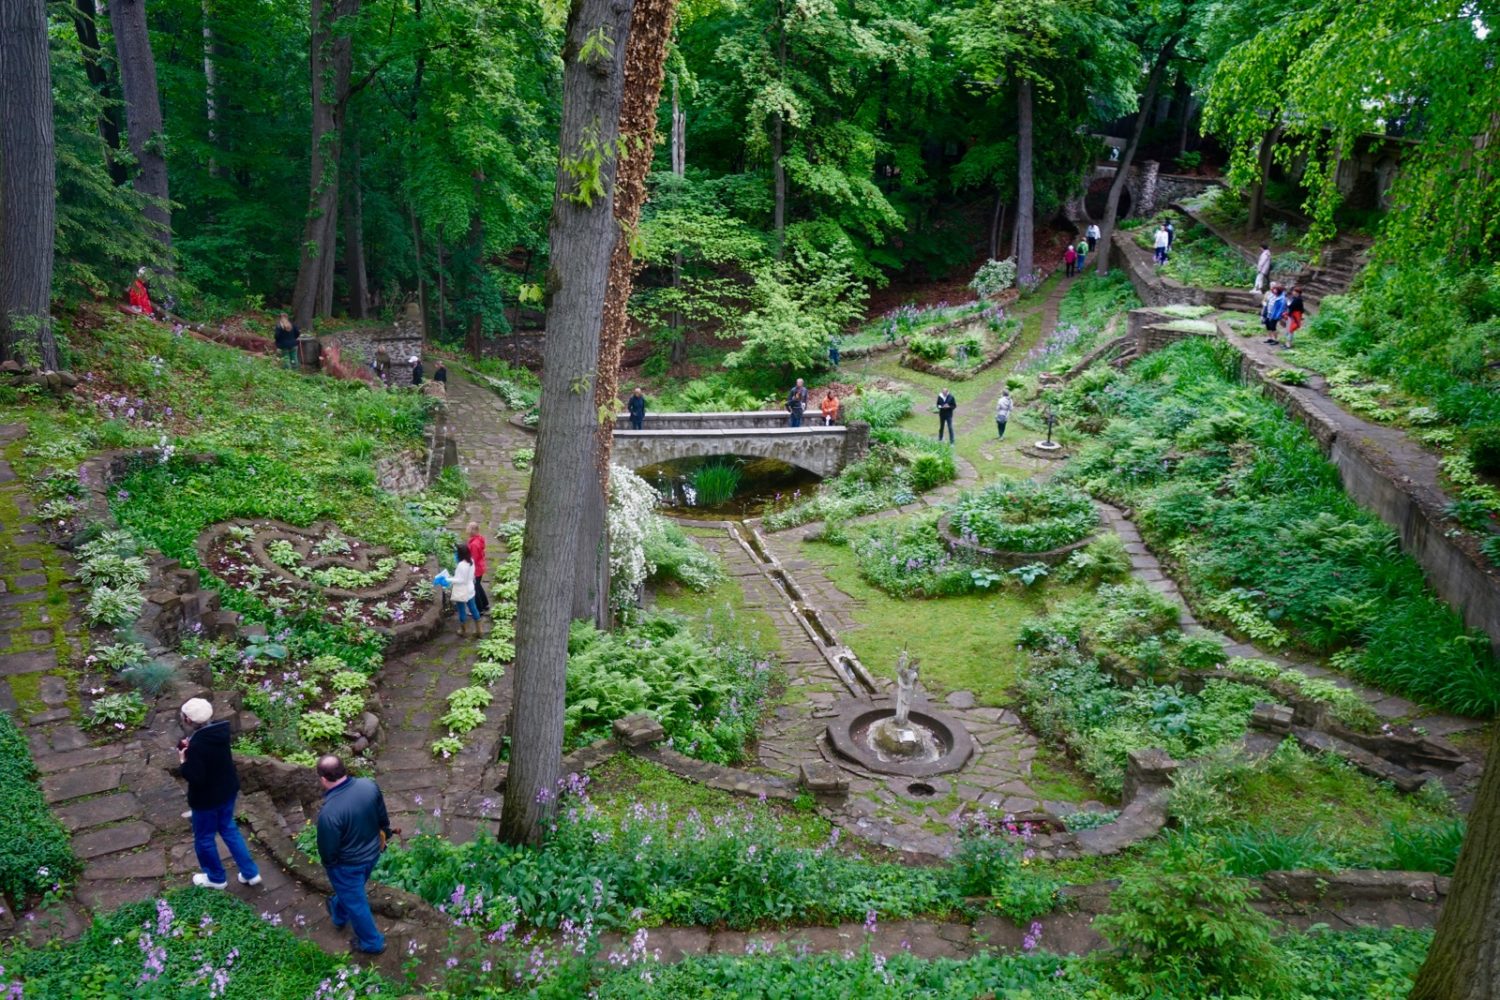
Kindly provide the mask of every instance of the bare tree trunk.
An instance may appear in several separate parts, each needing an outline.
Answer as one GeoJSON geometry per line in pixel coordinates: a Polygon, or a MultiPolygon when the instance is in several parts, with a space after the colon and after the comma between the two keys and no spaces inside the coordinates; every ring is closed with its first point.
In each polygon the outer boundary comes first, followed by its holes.
{"type": "Polygon", "coordinates": [[[148,198],[144,212],[147,232],[165,247],[171,246],[171,217],[168,176],[165,160],[165,138],[154,59],[148,33],[144,0],[110,0],[108,7],[116,45],[122,92],[125,104],[128,146],[139,167],[134,182],[135,189],[148,198]]]}
{"type": "Polygon", "coordinates": [[[581,507],[571,501],[579,486],[596,468],[595,380],[611,257],[618,231],[613,212],[617,139],[633,0],[572,0],[564,54],[564,91],[559,170],[550,227],[550,253],[546,287],[548,314],[542,374],[542,404],[528,505],[518,601],[514,694],[510,723],[511,755],[499,835],[507,843],[537,842],[555,809],[564,723],[568,634],[581,507]],[[579,161],[597,171],[605,193],[592,195],[581,184],[579,161]]]}
{"type": "Polygon", "coordinates": [[[414,254],[418,304],[425,328],[428,320],[428,309],[425,280],[423,266],[423,257],[420,225],[416,215],[414,206],[408,204],[408,209],[414,254]]]}
{"type": "Polygon", "coordinates": [[[1174,97],[1179,116],[1179,130],[1175,154],[1179,157],[1186,152],[1193,109],[1193,101],[1192,90],[1185,75],[1179,71],[1175,86],[1174,97]]]}
{"type": "Polygon", "coordinates": [[[614,415],[618,408],[619,368],[629,324],[627,308],[633,282],[631,244],[647,194],[645,181],[653,160],[664,66],[677,0],[636,0],[627,48],[619,127],[625,151],[617,173],[613,210],[617,225],[603,314],[595,404],[599,417],[596,423],[596,463],[594,474],[586,477],[580,488],[583,510],[573,612],[573,618],[590,618],[602,629],[610,621],[608,543],[606,513],[614,415]]]}
{"type": "Polygon", "coordinates": [[[21,360],[51,371],[58,368],[58,356],[49,313],[55,234],[55,157],[53,107],[49,61],[47,8],[45,0],[0,0],[0,123],[0,281],[0,358],[21,360]]]}
{"type": "Polygon", "coordinates": [[[362,191],[360,177],[361,170],[358,138],[351,141],[348,157],[348,175],[344,197],[344,231],[346,279],[348,287],[349,315],[363,319],[369,316],[370,297],[366,257],[363,241],[362,191]]]}
{"type": "MultiPolygon", "coordinates": [[[[779,110],[775,116],[772,139],[773,176],[774,186],[773,227],[776,239],[776,259],[782,259],[785,247],[786,185],[784,165],[784,116],[779,110]]],[[[781,0],[778,4],[778,62],[780,69],[780,79],[784,84],[786,64],[785,3],[781,0]]]]}
{"type": "Polygon", "coordinates": [[[444,257],[444,249],[441,225],[437,231],[435,248],[436,260],[436,297],[438,319],[437,324],[438,335],[440,339],[446,333],[446,287],[444,257]]]}
{"type": "Polygon", "coordinates": [[[483,171],[475,171],[473,182],[476,208],[471,214],[469,231],[466,238],[470,255],[470,264],[464,272],[464,297],[469,313],[466,326],[466,345],[468,352],[473,359],[480,360],[483,354],[483,315],[481,306],[484,275],[484,233],[483,218],[477,207],[483,197],[483,171]]]}
{"type": "Polygon", "coordinates": [[[1258,150],[1257,167],[1257,179],[1250,192],[1248,216],[1246,226],[1247,233],[1256,231],[1262,226],[1264,216],[1266,184],[1268,180],[1276,141],[1280,133],[1278,122],[1280,112],[1275,112],[1272,116],[1270,125],[1264,134],[1258,150]]]}
{"type": "Polygon", "coordinates": [[[1003,192],[997,189],[995,196],[994,205],[989,233],[987,255],[988,259],[998,259],[1000,246],[1000,233],[1003,220],[1005,204],[1003,192]]]}
{"type": "MultiPolygon", "coordinates": [[[[211,150],[216,149],[218,140],[218,108],[216,99],[217,81],[216,57],[217,53],[212,27],[212,16],[209,0],[203,0],[202,7],[203,64],[205,80],[205,109],[207,125],[207,139],[211,150]]],[[[215,157],[211,152],[208,165],[210,175],[216,177],[222,174],[215,157]]]]}
{"type": "Polygon", "coordinates": [[[315,315],[326,316],[331,312],[331,283],[336,247],[336,226],[339,203],[339,168],[343,125],[347,104],[352,58],[351,26],[345,19],[357,15],[360,0],[311,0],[310,70],[312,104],[310,194],[297,280],[293,298],[293,311],[296,324],[307,330],[315,315]]]}
{"type": "Polygon", "coordinates": [[[97,9],[94,0],[74,0],[73,20],[80,43],[86,75],[92,87],[107,103],[100,113],[98,125],[99,132],[107,147],[107,165],[111,178],[116,185],[123,185],[128,179],[127,173],[117,154],[121,147],[120,125],[118,109],[112,99],[107,72],[104,66],[97,28],[97,9]]]}
{"type": "Polygon", "coordinates": [[[1108,193],[1097,254],[1097,273],[1101,276],[1108,275],[1113,232],[1117,217],[1119,201],[1126,184],[1130,168],[1139,145],[1149,113],[1154,102],[1167,66],[1175,50],[1177,38],[1174,34],[1161,47],[1152,66],[1129,142],[1119,161],[1116,173],[1108,193]]]}
{"type": "MultiPolygon", "coordinates": [[[[685,113],[679,102],[678,81],[674,75],[672,88],[671,170],[675,177],[685,178],[685,113]]],[[[670,327],[673,333],[669,361],[675,366],[686,359],[685,335],[682,329],[682,313],[674,308],[670,320],[670,327]]],[[[673,291],[681,289],[683,257],[680,249],[674,252],[672,276],[673,291]]]]}
{"type": "Polygon", "coordinates": [[[1018,286],[1025,287],[1034,273],[1034,228],[1033,85],[1031,80],[1023,75],[1018,81],[1017,100],[1018,124],[1018,194],[1015,250],[1018,286]]]}
{"type": "Polygon", "coordinates": [[[1431,945],[1409,1000],[1494,1000],[1500,993],[1500,726],[1493,732],[1485,769],[1468,818],[1467,833],[1431,945]]]}

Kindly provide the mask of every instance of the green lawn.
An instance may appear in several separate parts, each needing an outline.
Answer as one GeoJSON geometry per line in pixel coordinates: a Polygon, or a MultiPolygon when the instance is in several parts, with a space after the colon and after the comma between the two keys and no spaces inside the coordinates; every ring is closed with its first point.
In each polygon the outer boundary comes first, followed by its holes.
{"type": "MultiPolygon", "coordinates": [[[[715,629],[729,628],[751,648],[777,654],[781,652],[780,638],[771,619],[764,611],[746,606],[743,590],[735,578],[726,576],[709,589],[700,593],[671,581],[654,588],[655,604],[661,610],[675,612],[699,623],[711,621],[715,629]]],[[[689,530],[689,536],[708,534],[723,535],[722,530],[689,530]]]]}
{"type": "Polygon", "coordinates": [[[903,647],[920,660],[924,685],[944,691],[970,689],[982,705],[1006,706],[1015,702],[1010,690],[1026,655],[1016,648],[1020,627],[1027,619],[1044,612],[1049,603],[1078,595],[1075,587],[1047,584],[1024,590],[1009,587],[995,593],[922,600],[892,597],[861,579],[854,553],[845,547],[801,541],[799,556],[818,566],[837,587],[857,602],[852,614],[859,626],[840,635],[875,675],[893,679],[896,660],[903,647]]]}

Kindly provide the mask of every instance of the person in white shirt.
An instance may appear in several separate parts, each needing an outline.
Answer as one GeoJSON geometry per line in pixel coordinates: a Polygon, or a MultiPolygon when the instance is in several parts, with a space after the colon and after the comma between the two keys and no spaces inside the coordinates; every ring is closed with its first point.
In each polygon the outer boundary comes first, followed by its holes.
{"type": "Polygon", "coordinates": [[[1268,244],[1262,243],[1256,266],[1256,276],[1252,291],[1260,292],[1268,286],[1271,269],[1271,252],[1268,244]]]}
{"type": "Polygon", "coordinates": [[[1094,252],[1098,241],[1101,237],[1100,227],[1096,224],[1092,223],[1087,227],[1085,236],[1090,252],[1094,252]]]}
{"type": "Polygon", "coordinates": [[[1013,408],[1013,401],[1007,389],[1002,391],[1002,394],[997,402],[995,416],[998,439],[1003,439],[1009,418],[1013,408]]]}
{"type": "Polygon", "coordinates": [[[455,549],[456,567],[450,581],[452,601],[457,611],[460,635],[468,635],[467,621],[471,619],[474,623],[473,635],[478,636],[480,632],[479,616],[476,601],[475,572],[470,550],[467,542],[460,542],[455,549]]]}
{"type": "Polygon", "coordinates": [[[1159,224],[1154,235],[1154,254],[1157,266],[1166,263],[1169,240],[1165,227],[1159,224]]]}

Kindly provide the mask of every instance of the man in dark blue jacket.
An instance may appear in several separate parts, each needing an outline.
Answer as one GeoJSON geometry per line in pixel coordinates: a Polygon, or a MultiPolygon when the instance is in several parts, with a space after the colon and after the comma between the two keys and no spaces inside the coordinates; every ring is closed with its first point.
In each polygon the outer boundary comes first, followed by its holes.
{"type": "Polygon", "coordinates": [[[334,893],[328,902],[328,909],[335,928],[340,929],[352,924],[355,936],[351,943],[354,951],[375,955],[385,952],[385,938],[375,925],[367,897],[366,884],[385,846],[386,840],[393,835],[382,793],[374,780],[350,777],[342,760],[333,754],[318,759],[316,770],[324,792],[323,803],[317,821],[317,847],[334,893]]]}
{"type": "Polygon", "coordinates": [[[641,388],[637,387],[629,399],[627,406],[631,428],[635,430],[642,430],[646,410],[646,401],[641,388]]]}
{"type": "Polygon", "coordinates": [[[184,703],[180,711],[182,727],[190,735],[178,743],[180,770],[187,783],[195,852],[202,871],[192,877],[194,885],[221,890],[227,888],[227,873],[221,860],[216,838],[222,837],[238,869],[237,880],[244,885],[260,885],[262,878],[235,823],[234,809],[240,785],[231,754],[231,735],[228,720],[212,721],[213,705],[201,698],[193,698],[184,703]]]}

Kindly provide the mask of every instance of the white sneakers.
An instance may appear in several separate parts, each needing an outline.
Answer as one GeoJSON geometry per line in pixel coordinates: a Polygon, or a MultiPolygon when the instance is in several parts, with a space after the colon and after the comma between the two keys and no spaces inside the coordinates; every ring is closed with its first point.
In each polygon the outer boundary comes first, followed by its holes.
{"type": "MultiPolygon", "coordinates": [[[[204,873],[193,874],[192,881],[195,886],[219,890],[225,890],[228,885],[227,880],[223,882],[214,882],[204,873]]],[[[252,878],[246,878],[242,873],[235,876],[240,884],[250,886],[259,886],[262,882],[262,877],[258,874],[252,878]]]]}

